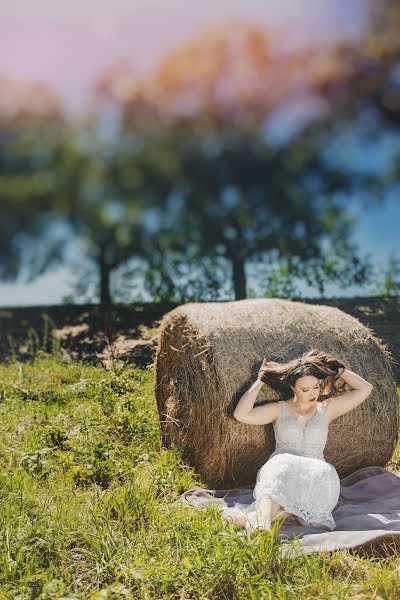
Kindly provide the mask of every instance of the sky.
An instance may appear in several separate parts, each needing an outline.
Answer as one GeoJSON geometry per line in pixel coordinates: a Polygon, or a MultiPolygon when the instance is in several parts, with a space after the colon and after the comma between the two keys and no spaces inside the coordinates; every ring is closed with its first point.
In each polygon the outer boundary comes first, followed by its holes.
{"type": "MultiPolygon", "coordinates": [[[[0,75],[7,75],[20,82],[43,82],[60,95],[67,111],[77,114],[85,110],[90,99],[91,86],[104,71],[119,60],[127,60],[134,76],[141,77],[150,71],[168,51],[178,48],[206,26],[227,24],[230,20],[241,19],[265,28],[272,40],[276,40],[284,50],[321,40],[358,35],[366,24],[366,0],[205,0],[191,4],[184,0],[0,0],[0,75]]],[[[358,243],[363,253],[371,253],[378,268],[383,268],[390,254],[397,250],[397,232],[400,221],[400,204],[394,196],[383,207],[359,212],[354,233],[354,241],[358,243]]],[[[71,291],[70,286],[74,273],[73,269],[60,268],[30,283],[0,284],[0,306],[46,305],[59,303],[71,291]]],[[[368,156],[361,159],[349,141],[343,147],[357,160],[374,162],[382,155],[382,150],[370,149],[368,156]]],[[[326,296],[367,295],[369,290],[360,291],[354,288],[344,291],[338,286],[329,286],[326,296]]],[[[278,124],[277,134],[283,131],[278,124]]]]}
{"type": "Polygon", "coordinates": [[[365,23],[365,0],[235,0],[205,0],[189,3],[185,0],[0,0],[0,74],[9,74],[18,81],[37,80],[47,84],[61,95],[69,112],[80,112],[88,101],[91,86],[99,75],[118,60],[127,60],[134,76],[140,78],[159,62],[166,52],[182,45],[206,26],[225,24],[231,20],[242,19],[266,29],[272,38],[287,48],[339,36],[349,36],[359,33],[365,23]]]}

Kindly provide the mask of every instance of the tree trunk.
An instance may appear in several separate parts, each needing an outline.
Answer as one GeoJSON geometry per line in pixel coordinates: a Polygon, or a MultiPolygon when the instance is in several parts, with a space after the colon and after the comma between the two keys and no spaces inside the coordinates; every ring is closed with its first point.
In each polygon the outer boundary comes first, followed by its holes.
{"type": "Polygon", "coordinates": [[[103,306],[108,306],[112,304],[110,290],[110,274],[112,269],[106,262],[103,250],[100,253],[98,264],[100,273],[100,304],[103,306]]]}
{"type": "Polygon", "coordinates": [[[235,300],[240,300],[246,298],[246,283],[245,266],[245,262],[243,258],[238,256],[233,256],[231,260],[232,260],[232,271],[234,292],[235,296],[235,300]]]}
{"type": "Polygon", "coordinates": [[[106,268],[101,268],[100,291],[100,301],[101,305],[111,305],[110,282],[110,271],[106,268]]]}

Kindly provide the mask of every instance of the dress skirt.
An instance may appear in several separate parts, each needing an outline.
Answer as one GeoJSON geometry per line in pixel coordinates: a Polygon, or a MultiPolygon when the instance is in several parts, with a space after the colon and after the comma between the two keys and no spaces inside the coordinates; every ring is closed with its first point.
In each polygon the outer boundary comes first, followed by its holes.
{"type": "Polygon", "coordinates": [[[283,452],[270,457],[266,463],[259,469],[253,493],[254,498],[256,502],[264,497],[272,498],[287,512],[297,516],[300,523],[304,525],[322,526],[332,530],[336,527],[332,512],[338,502],[340,493],[340,480],[337,472],[333,465],[322,459],[283,452]]]}

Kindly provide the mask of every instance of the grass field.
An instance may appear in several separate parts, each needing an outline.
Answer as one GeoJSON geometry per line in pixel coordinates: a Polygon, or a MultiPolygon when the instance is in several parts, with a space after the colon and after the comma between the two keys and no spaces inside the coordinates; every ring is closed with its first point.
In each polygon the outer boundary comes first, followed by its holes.
{"type": "MultiPolygon", "coordinates": [[[[0,473],[1,483],[0,600],[74,598],[246,599],[270,598],[282,600],[303,598],[358,599],[400,599],[400,557],[378,558],[353,555],[348,551],[317,553],[294,560],[278,557],[278,544],[269,532],[258,530],[251,538],[237,534],[238,528],[221,517],[216,506],[199,510],[191,506],[171,505],[183,491],[198,485],[206,485],[182,459],[176,448],[164,449],[160,437],[151,370],[128,367],[109,369],[76,362],[64,362],[56,355],[48,356],[39,354],[32,362],[0,365],[0,473]]],[[[400,446],[391,462],[393,469],[400,463],[400,446]]]]}

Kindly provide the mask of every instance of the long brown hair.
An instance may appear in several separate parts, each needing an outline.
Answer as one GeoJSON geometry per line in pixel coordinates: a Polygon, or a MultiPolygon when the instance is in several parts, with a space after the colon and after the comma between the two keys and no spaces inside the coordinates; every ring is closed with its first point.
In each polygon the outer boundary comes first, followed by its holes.
{"type": "Polygon", "coordinates": [[[291,360],[285,363],[264,360],[260,370],[259,378],[266,384],[279,393],[281,399],[286,400],[293,396],[293,391],[290,386],[294,386],[297,379],[306,375],[314,376],[325,383],[325,390],[340,392],[345,388],[345,382],[341,385],[336,381],[341,372],[346,368],[343,362],[332,355],[314,348],[304,354],[300,358],[291,360]]]}

